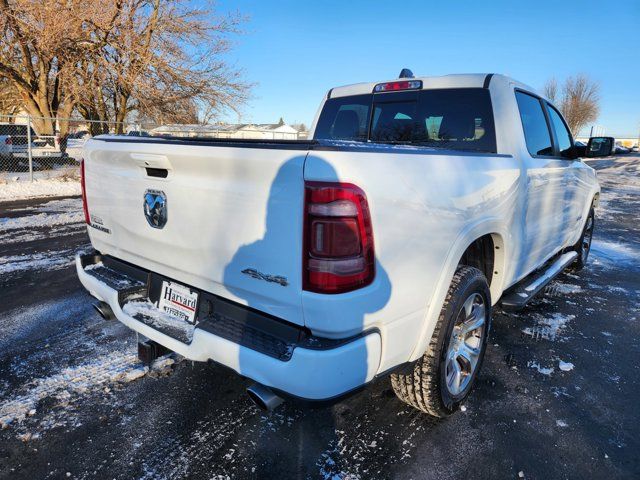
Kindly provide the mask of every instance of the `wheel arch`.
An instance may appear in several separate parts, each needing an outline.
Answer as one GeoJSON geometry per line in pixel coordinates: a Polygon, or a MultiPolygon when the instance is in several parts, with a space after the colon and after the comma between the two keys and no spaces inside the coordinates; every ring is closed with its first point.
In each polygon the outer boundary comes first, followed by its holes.
{"type": "Polygon", "coordinates": [[[430,341],[441,309],[446,297],[447,292],[456,270],[467,253],[479,242],[490,242],[493,255],[491,278],[489,279],[492,306],[498,301],[502,293],[505,282],[505,270],[507,266],[508,242],[504,240],[510,238],[504,227],[504,223],[498,219],[489,219],[472,224],[460,233],[447,254],[443,269],[440,273],[435,290],[428,302],[418,339],[409,360],[415,360],[421,357],[430,341]]]}

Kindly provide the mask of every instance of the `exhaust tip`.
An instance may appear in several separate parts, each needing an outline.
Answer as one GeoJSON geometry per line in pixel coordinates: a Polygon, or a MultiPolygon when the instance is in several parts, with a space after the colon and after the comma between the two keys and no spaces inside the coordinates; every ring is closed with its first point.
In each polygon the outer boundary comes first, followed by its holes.
{"type": "Polygon", "coordinates": [[[115,316],[109,305],[103,301],[93,304],[93,308],[97,311],[102,318],[106,320],[112,320],[116,317],[115,316]]]}
{"type": "Polygon", "coordinates": [[[257,407],[264,411],[270,412],[283,403],[283,399],[277,395],[269,388],[263,385],[257,383],[250,386],[247,390],[247,394],[257,407]]]}

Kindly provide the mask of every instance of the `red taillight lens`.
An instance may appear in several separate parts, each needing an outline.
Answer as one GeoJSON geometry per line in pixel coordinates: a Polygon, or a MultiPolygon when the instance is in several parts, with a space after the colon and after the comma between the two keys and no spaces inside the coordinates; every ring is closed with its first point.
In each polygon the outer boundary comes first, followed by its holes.
{"type": "Polygon", "coordinates": [[[85,177],[85,163],[82,158],[80,165],[81,185],[82,195],[82,199],[84,215],[86,224],[90,225],[90,220],[88,208],[86,192],[85,177]]]}
{"type": "Polygon", "coordinates": [[[12,138],[10,137],[6,137],[5,140],[5,144],[8,145],[12,145],[12,138]]]}
{"type": "Polygon", "coordinates": [[[341,293],[364,287],[372,282],[375,274],[373,238],[370,215],[367,200],[363,191],[355,185],[342,183],[306,182],[305,219],[303,273],[305,290],[321,293],[341,293]]]}

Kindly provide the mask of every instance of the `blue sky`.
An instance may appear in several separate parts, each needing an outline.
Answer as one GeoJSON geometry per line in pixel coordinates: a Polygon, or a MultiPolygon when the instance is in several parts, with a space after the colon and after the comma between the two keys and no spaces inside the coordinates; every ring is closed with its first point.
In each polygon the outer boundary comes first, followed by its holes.
{"type": "Polygon", "coordinates": [[[640,0],[607,2],[554,0],[533,2],[503,1],[481,2],[469,1],[447,2],[404,1],[277,1],[221,0],[216,3],[219,12],[236,11],[249,16],[244,35],[234,38],[236,45],[228,59],[244,70],[247,80],[256,83],[252,99],[243,110],[242,121],[263,123],[276,122],[281,115],[289,123],[298,122],[311,123],[322,96],[332,86],[394,78],[404,66],[410,68],[418,75],[440,75],[450,73],[494,72],[507,74],[536,88],[541,88],[549,77],[554,76],[560,80],[577,73],[585,73],[598,82],[601,88],[601,113],[597,123],[605,127],[608,134],[637,135],[640,128],[640,0]]]}

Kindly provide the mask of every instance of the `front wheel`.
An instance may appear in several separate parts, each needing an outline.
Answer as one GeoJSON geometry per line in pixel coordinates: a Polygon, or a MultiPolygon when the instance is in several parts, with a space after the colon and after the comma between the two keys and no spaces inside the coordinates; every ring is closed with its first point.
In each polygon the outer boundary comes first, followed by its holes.
{"type": "Polygon", "coordinates": [[[456,411],[464,400],[468,397],[481,366],[486,347],[491,320],[491,303],[488,282],[480,270],[467,266],[458,266],[450,286],[430,343],[423,357],[407,372],[391,374],[391,382],[396,395],[404,402],[435,417],[445,417],[456,411]]]}
{"type": "Polygon", "coordinates": [[[581,270],[586,264],[590,251],[595,223],[594,222],[594,209],[591,208],[581,236],[579,240],[573,248],[578,254],[578,256],[575,262],[575,270],[581,270]]]}

